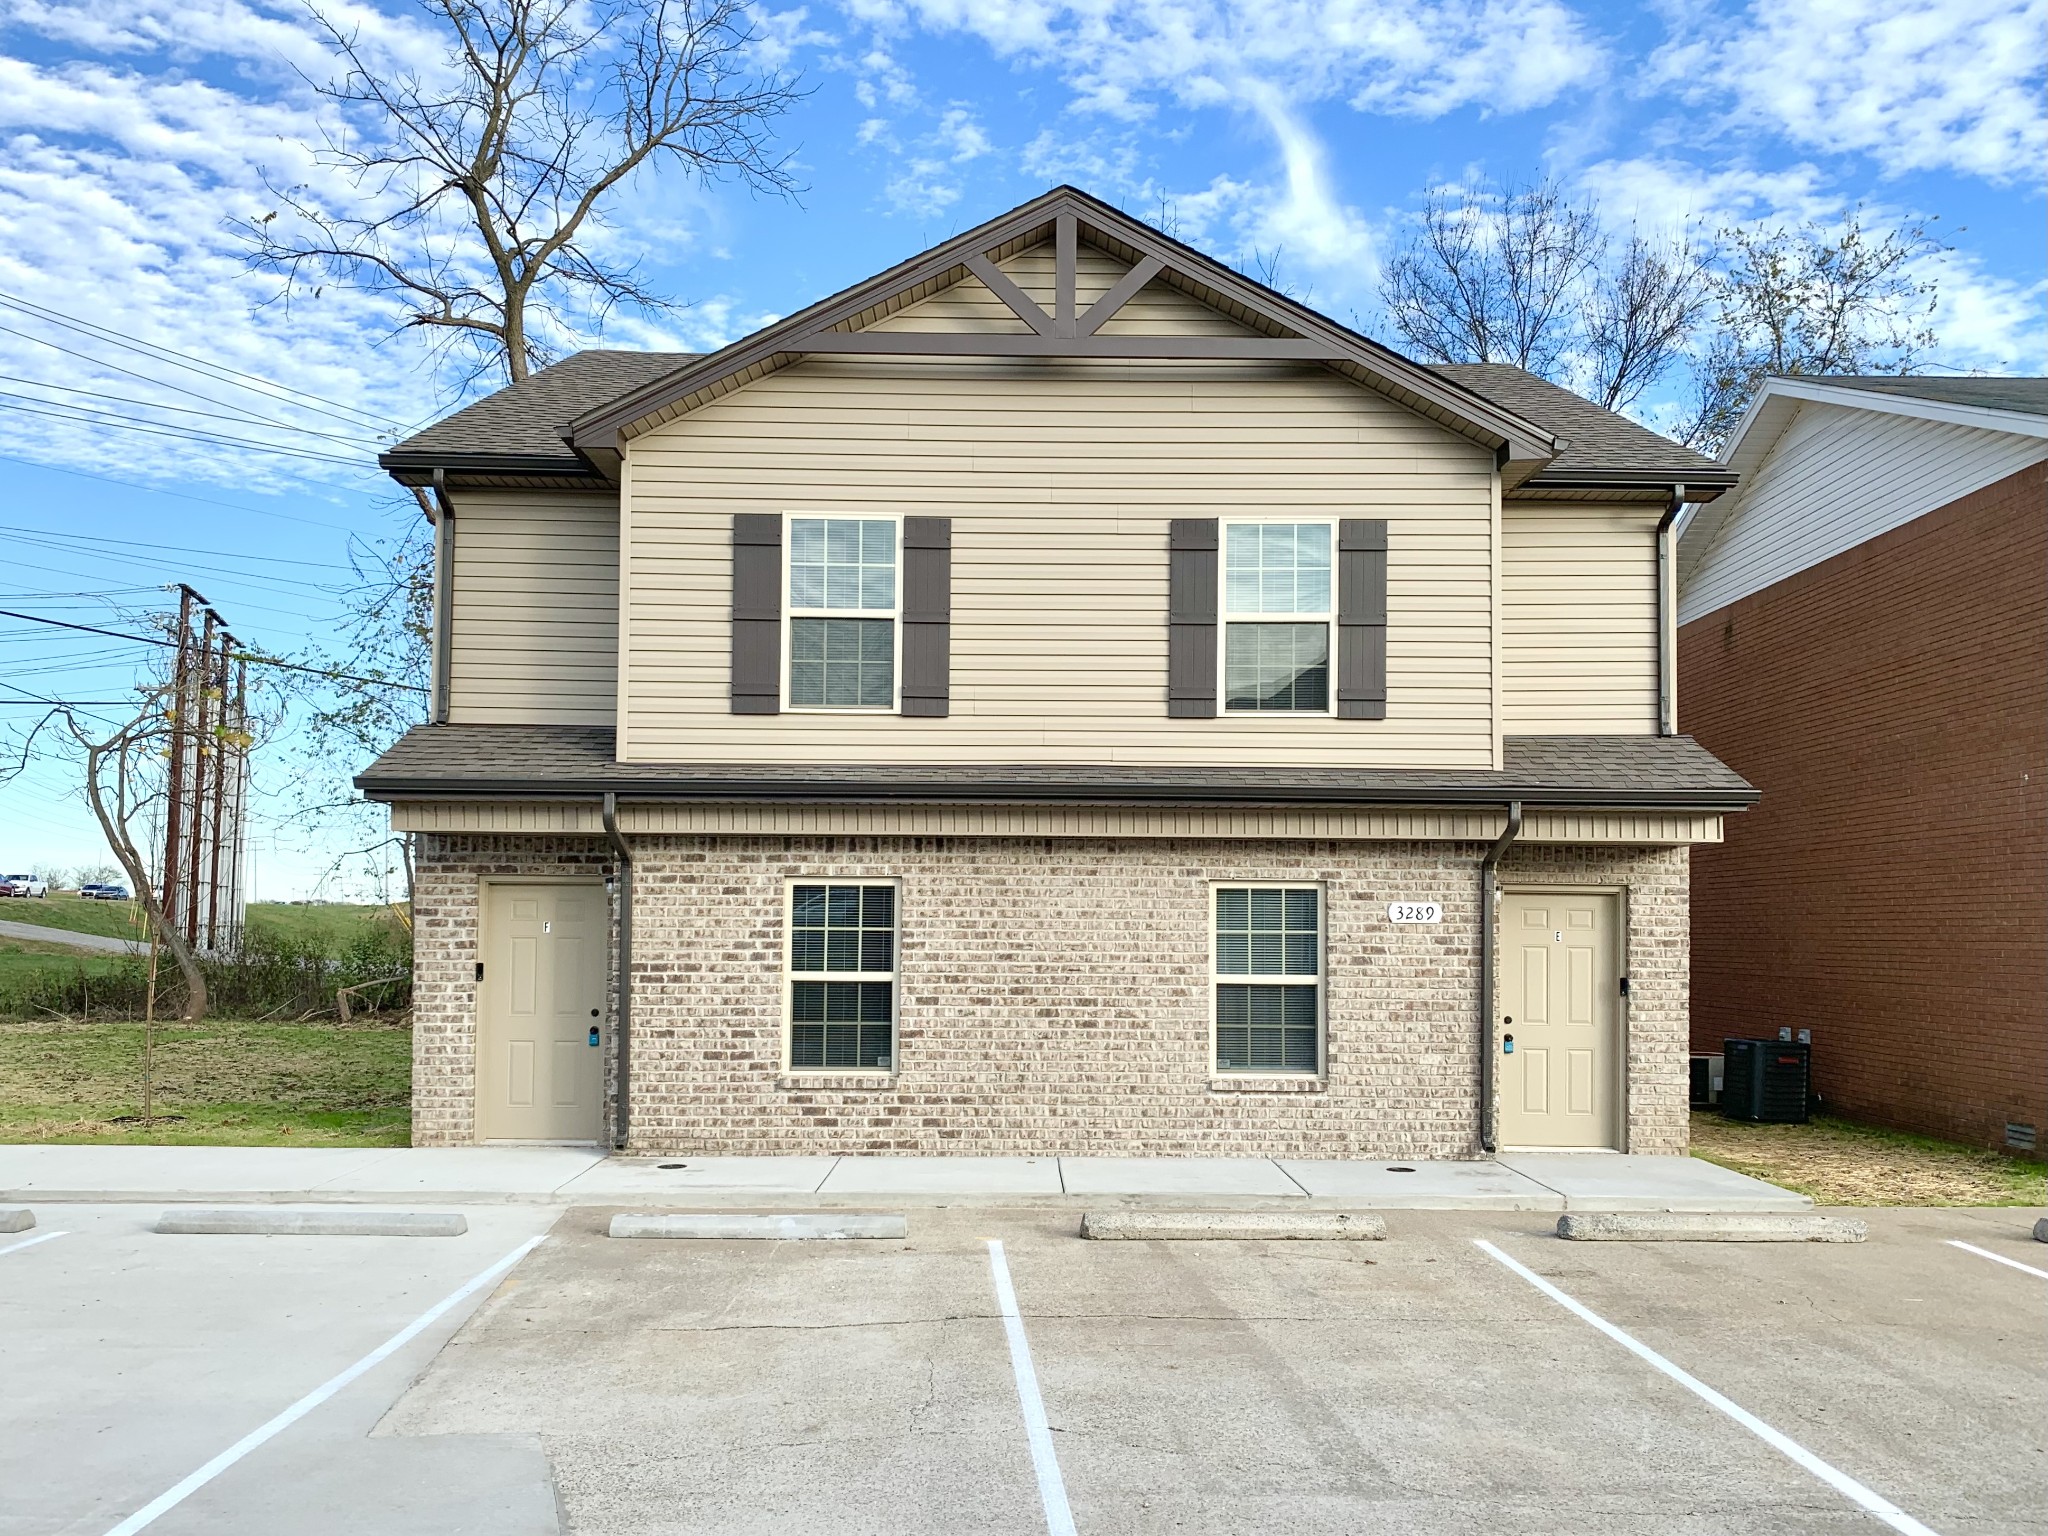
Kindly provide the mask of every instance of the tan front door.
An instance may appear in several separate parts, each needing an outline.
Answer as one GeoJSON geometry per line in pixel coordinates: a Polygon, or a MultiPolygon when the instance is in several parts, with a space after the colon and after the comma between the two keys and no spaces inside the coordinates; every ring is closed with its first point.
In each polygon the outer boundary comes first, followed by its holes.
{"type": "Polygon", "coordinates": [[[603,1025],[606,927],[603,887],[580,883],[486,883],[483,893],[482,976],[478,991],[478,1139],[597,1142],[602,1134],[603,1030],[593,1048],[591,1031],[603,1025]]]}
{"type": "Polygon", "coordinates": [[[1503,897],[1500,923],[1499,1144],[1508,1147],[1618,1148],[1620,1116],[1619,942],[1618,899],[1611,894],[1520,894],[1503,897]]]}

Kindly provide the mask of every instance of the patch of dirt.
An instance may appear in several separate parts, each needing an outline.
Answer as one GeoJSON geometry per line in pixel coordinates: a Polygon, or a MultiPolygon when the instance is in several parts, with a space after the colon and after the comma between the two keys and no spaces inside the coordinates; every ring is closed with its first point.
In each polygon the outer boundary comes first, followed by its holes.
{"type": "Polygon", "coordinates": [[[1812,1196],[1818,1204],[1848,1206],[2009,1206],[2048,1203],[2048,1170],[2039,1162],[2023,1161],[1988,1151],[1823,1118],[1806,1125],[1765,1125],[1729,1120],[1716,1113],[1694,1113],[1691,1124],[1693,1155],[1812,1196]]]}

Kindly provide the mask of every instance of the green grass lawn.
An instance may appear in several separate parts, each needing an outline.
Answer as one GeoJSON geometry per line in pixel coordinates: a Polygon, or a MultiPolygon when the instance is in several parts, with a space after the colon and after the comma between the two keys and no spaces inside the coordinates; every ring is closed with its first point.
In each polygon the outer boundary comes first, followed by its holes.
{"type": "Polygon", "coordinates": [[[402,1024],[262,1024],[209,1020],[197,1027],[158,1026],[154,1045],[156,1123],[140,1125],[143,1030],[138,1023],[0,1022],[0,1142],[286,1146],[403,1146],[409,1144],[410,1029],[402,1024]]]}
{"type": "MultiPolygon", "coordinates": [[[[389,908],[377,905],[330,903],[251,903],[246,910],[249,928],[318,945],[330,955],[337,954],[365,923],[388,920],[389,908]]],[[[79,897],[53,894],[47,899],[0,899],[0,919],[89,933],[126,938],[147,938],[142,913],[134,902],[87,901],[79,897]]]]}
{"type": "Polygon", "coordinates": [[[1715,1112],[1695,1112],[1692,1117],[1692,1155],[1811,1196],[1821,1205],[1870,1206],[2033,1206],[2048,1203],[2048,1168],[2042,1163],[1917,1135],[1820,1117],[1805,1125],[1754,1124],[1727,1119],[1715,1112]]]}
{"type": "Polygon", "coordinates": [[[90,977],[111,974],[125,963],[122,957],[111,954],[82,950],[60,943],[0,938],[0,992],[5,992],[9,984],[52,969],[68,972],[82,967],[90,977]]]}

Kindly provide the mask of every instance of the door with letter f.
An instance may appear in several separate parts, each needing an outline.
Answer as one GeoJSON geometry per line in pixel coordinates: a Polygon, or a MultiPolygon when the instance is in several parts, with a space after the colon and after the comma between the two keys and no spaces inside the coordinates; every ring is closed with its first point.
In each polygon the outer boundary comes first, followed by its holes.
{"type": "Polygon", "coordinates": [[[1499,1019],[1496,1036],[1499,1094],[1499,1144],[1510,1148],[1620,1149],[1622,1091],[1620,898],[1613,893],[1515,893],[1503,897],[1499,929],[1500,960],[1499,1019]]]}
{"type": "Polygon", "coordinates": [[[484,885],[477,1004],[476,1082],[478,1139],[594,1143],[601,1139],[604,1047],[609,1032],[604,1019],[607,923],[603,886],[584,882],[503,882],[484,885]]]}

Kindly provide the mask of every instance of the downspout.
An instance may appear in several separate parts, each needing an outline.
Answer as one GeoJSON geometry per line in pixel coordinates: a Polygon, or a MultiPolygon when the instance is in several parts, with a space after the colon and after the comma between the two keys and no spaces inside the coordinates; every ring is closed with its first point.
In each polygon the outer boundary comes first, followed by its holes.
{"type": "Polygon", "coordinates": [[[625,1150],[630,1132],[630,1034],[633,896],[632,881],[632,850],[618,830],[616,792],[606,791],[602,800],[602,827],[617,857],[618,924],[619,928],[617,1002],[614,1024],[615,1085],[614,1150],[625,1150]]]}
{"type": "Polygon", "coordinates": [[[435,529],[435,576],[431,703],[433,724],[449,722],[451,690],[455,519],[453,506],[446,492],[446,470],[438,467],[433,470],[432,495],[437,514],[435,529]]]}
{"type": "Polygon", "coordinates": [[[1673,736],[1677,734],[1676,669],[1677,665],[1675,628],[1676,616],[1675,561],[1671,535],[1672,527],[1685,505],[1685,485],[1681,483],[1673,485],[1672,498],[1656,529],[1658,656],[1658,735],[1673,736]]]}
{"type": "Polygon", "coordinates": [[[1519,799],[1509,802],[1506,825],[1480,864],[1481,932],[1479,1030],[1480,1067],[1479,1080],[1482,1152],[1495,1154],[1493,1028],[1495,973],[1495,875],[1498,862],[1518,838],[1523,826],[1523,804],[1519,799]]]}

